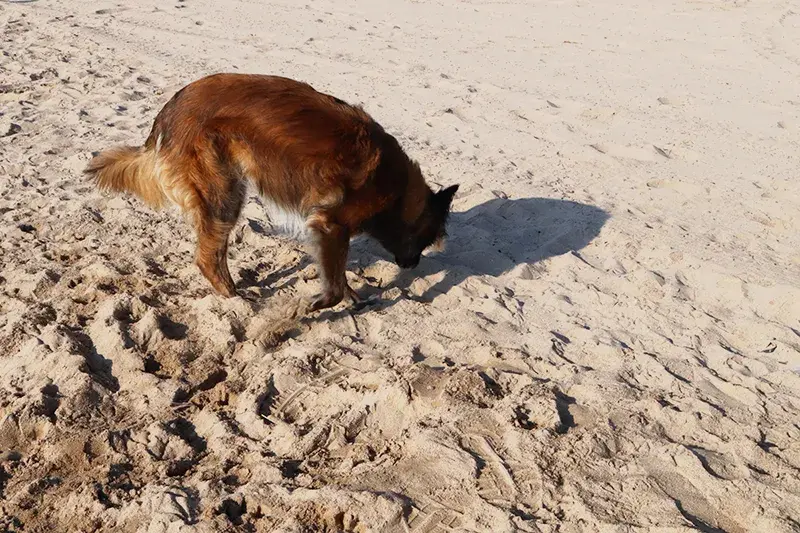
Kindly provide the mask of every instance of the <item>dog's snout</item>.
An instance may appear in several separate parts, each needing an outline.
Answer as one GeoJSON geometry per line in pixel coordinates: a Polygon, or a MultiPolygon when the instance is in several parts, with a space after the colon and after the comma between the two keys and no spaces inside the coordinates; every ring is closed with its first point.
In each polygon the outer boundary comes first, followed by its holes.
{"type": "Polygon", "coordinates": [[[398,266],[405,269],[409,269],[414,268],[419,264],[420,260],[420,256],[409,258],[404,258],[396,257],[395,260],[398,266]]]}

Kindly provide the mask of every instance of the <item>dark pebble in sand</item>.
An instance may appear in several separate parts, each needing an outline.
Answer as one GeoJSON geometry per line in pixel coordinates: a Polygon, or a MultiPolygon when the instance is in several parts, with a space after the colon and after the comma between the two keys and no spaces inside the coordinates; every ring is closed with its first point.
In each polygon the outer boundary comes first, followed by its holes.
{"type": "Polygon", "coordinates": [[[22,455],[18,452],[13,450],[11,451],[3,452],[0,456],[0,463],[11,462],[17,462],[22,459],[22,455]]]}
{"type": "Polygon", "coordinates": [[[11,123],[8,130],[4,135],[5,136],[11,136],[17,134],[22,131],[22,127],[18,124],[14,123],[11,123]]]}

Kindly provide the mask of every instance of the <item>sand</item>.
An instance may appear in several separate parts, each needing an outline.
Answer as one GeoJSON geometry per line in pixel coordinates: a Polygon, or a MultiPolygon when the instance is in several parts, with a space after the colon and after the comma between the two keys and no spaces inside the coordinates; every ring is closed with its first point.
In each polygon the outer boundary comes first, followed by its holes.
{"type": "Polygon", "coordinates": [[[800,15],[795,3],[778,1],[546,2],[316,0],[312,2],[188,1],[91,2],[42,0],[0,5],[0,530],[32,532],[394,531],[787,533],[800,531],[800,57],[800,15]],[[153,212],[133,198],[99,195],[80,174],[92,152],[120,143],[141,145],[158,110],[178,88],[202,75],[220,71],[271,73],[298,78],[365,108],[399,139],[437,187],[460,183],[446,252],[429,255],[415,272],[400,272],[381,249],[368,241],[354,243],[347,277],[373,304],[360,312],[343,306],[309,317],[301,309],[321,286],[303,246],[275,233],[257,198],[251,198],[233,237],[229,261],[235,280],[253,301],[215,297],[192,263],[194,235],[175,211],[153,212]]]}

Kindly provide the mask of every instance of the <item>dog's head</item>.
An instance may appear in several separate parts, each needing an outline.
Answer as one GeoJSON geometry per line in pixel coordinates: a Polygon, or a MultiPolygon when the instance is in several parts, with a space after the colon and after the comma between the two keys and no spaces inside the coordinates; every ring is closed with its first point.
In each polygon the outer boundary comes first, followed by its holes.
{"type": "Polygon", "coordinates": [[[453,198],[460,185],[456,184],[434,193],[426,186],[426,194],[418,201],[420,205],[414,209],[416,216],[409,220],[398,212],[391,216],[384,217],[370,228],[370,233],[382,244],[385,249],[394,255],[395,261],[401,268],[415,268],[419,263],[423,252],[427,249],[439,249],[443,247],[446,234],[446,225],[453,198]]]}

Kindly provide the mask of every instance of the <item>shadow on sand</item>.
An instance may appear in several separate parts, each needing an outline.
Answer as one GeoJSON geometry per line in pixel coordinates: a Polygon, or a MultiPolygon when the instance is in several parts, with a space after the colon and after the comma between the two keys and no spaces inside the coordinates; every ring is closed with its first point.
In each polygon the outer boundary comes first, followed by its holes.
{"type": "MultiPolygon", "coordinates": [[[[444,252],[424,257],[416,269],[400,272],[395,279],[382,289],[398,287],[406,297],[411,297],[407,290],[416,278],[444,272],[444,277],[416,300],[430,301],[439,293],[444,293],[471,276],[500,276],[518,268],[517,276],[525,278],[530,273],[526,268],[547,258],[578,250],[589,244],[599,233],[609,216],[605,211],[597,207],[566,200],[542,198],[506,199],[496,198],[461,212],[452,212],[448,225],[447,247],[444,252]]],[[[366,269],[378,260],[393,260],[375,241],[365,239],[352,244],[349,268],[359,267],[366,269]]],[[[390,307],[398,300],[379,300],[361,308],[350,307],[342,312],[361,312],[390,307]]],[[[319,317],[332,318],[324,311],[319,317]]]]}

